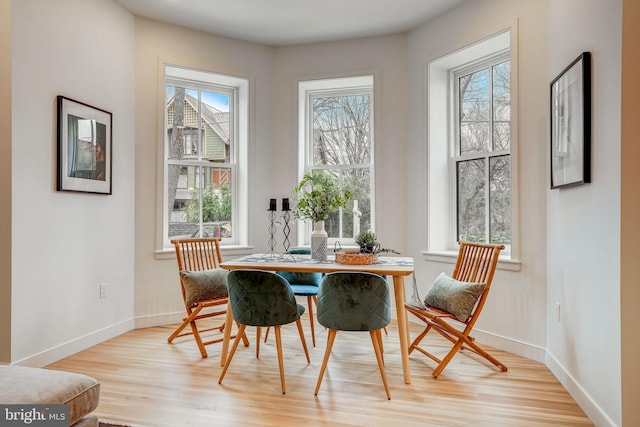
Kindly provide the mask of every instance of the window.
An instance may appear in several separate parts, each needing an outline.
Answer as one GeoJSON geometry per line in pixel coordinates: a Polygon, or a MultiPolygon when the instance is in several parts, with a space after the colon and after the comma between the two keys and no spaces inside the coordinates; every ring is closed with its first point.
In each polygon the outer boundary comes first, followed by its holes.
{"type": "MultiPolygon", "coordinates": [[[[333,175],[341,187],[348,190],[353,194],[353,198],[345,208],[331,215],[325,222],[325,228],[330,239],[339,240],[343,243],[351,243],[360,230],[374,229],[373,196],[374,192],[373,143],[373,76],[353,77],[307,81],[299,83],[301,133],[300,138],[300,176],[315,170],[323,170],[333,175]]],[[[299,234],[300,244],[308,243],[309,238],[310,224],[306,224],[307,232],[299,234]]]]}
{"type": "Polygon", "coordinates": [[[510,244],[511,225],[510,168],[511,163],[510,150],[510,62],[507,55],[501,55],[472,68],[453,72],[453,80],[455,87],[455,150],[452,156],[452,169],[455,173],[456,217],[457,240],[510,244]]]}
{"type": "Polygon", "coordinates": [[[246,162],[240,153],[245,153],[247,112],[247,82],[243,79],[171,66],[165,66],[165,154],[164,159],[165,185],[164,246],[168,247],[170,239],[189,237],[220,237],[223,244],[237,244],[245,240],[246,228],[239,225],[246,221],[246,183],[240,170],[246,162]]]}
{"type": "Polygon", "coordinates": [[[511,119],[517,117],[514,99],[515,90],[511,45],[511,31],[506,31],[429,63],[428,88],[429,115],[428,120],[428,252],[456,251],[459,240],[505,244],[504,256],[513,258],[513,242],[517,229],[514,201],[515,176],[512,152],[514,148],[516,124],[511,119]]]}

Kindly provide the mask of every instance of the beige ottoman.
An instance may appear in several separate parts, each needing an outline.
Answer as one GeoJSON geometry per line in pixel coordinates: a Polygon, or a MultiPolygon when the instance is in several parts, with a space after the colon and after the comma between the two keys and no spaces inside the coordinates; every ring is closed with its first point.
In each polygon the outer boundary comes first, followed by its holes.
{"type": "Polygon", "coordinates": [[[76,427],[99,427],[98,419],[94,416],[88,415],[98,406],[100,391],[100,383],[95,379],[85,375],[55,370],[8,365],[0,365],[0,403],[5,404],[67,404],[69,408],[69,425],[76,427]]]}

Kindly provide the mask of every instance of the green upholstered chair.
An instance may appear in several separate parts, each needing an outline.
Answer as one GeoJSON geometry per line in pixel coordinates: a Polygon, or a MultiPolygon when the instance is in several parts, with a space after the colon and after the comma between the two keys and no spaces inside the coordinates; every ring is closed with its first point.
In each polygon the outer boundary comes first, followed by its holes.
{"type": "Polygon", "coordinates": [[[335,339],[337,331],[369,331],[387,397],[390,400],[390,393],[386,378],[382,353],[382,337],[381,332],[390,322],[390,297],[388,284],[382,276],[363,272],[336,272],[327,274],[323,279],[318,290],[317,303],[317,318],[319,323],[328,329],[328,339],[323,362],[320,371],[315,392],[317,396],[323,378],[335,339]]]}
{"type": "MultiPolygon", "coordinates": [[[[278,272],[278,274],[285,278],[289,283],[293,289],[294,295],[307,297],[307,307],[309,315],[312,341],[312,345],[315,347],[316,343],[315,338],[314,319],[313,310],[313,303],[317,304],[316,299],[319,285],[323,277],[322,273],[312,272],[278,272]]],[[[299,247],[288,250],[287,254],[303,254],[310,255],[310,248],[299,247]]]]}
{"type": "MultiPolygon", "coordinates": [[[[260,327],[274,327],[279,365],[282,393],[286,394],[281,336],[281,325],[297,322],[296,323],[308,364],[310,360],[300,319],[305,310],[304,306],[297,304],[294,294],[288,282],[282,277],[273,272],[257,270],[235,270],[229,272],[227,278],[228,293],[233,318],[238,324],[238,332],[219,378],[219,384],[221,384],[247,326],[257,326],[257,342],[260,342],[260,327]]],[[[256,357],[259,357],[259,348],[256,352],[256,357]]]]}

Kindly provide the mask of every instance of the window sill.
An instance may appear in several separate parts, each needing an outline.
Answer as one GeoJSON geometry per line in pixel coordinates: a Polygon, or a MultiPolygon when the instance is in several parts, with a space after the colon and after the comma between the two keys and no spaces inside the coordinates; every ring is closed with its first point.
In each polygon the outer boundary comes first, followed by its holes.
{"type": "MultiPolygon", "coordinates": [[[[424,261],[455,264],[458,253],[457,251],[422,251],[421,253],[424,261]]],[[[497,269],[501,270],[516,271],[520,271],[521,267],[521,261],[513,259],[507,256],[500,256],[498,262],[497,269]]]]}

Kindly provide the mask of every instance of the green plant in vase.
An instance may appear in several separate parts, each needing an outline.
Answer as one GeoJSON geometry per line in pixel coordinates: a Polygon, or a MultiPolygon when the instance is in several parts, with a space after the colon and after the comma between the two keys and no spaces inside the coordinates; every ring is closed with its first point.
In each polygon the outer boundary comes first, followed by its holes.
{"type": "Polygon", "coordinates": [[[303,220],[310,219],[315,222],[326,220],[330,214],[341,208],[346,207],[346,203],[353,197],[349,191],[340,189],[337,180],[329,174],[323,171],[316,171],[305,175],[296,187],[292,190],[296,204],[293,214],[296,218],[303,220]]]}
{"type": "Polygon", "coordinates": [[[347,203],[352,197],[351,191],[341,189],[337,180],[327,172],[319,170],[305,175],[292,191],[296,205],[293,211],[294,217],[303,220],[311,219],[315,224],[311,235],[311,258],[318,260],[326,260],[327,246],[327,234],[324,228],[324,222],[333,212],[345,207],[347,203]]]}

